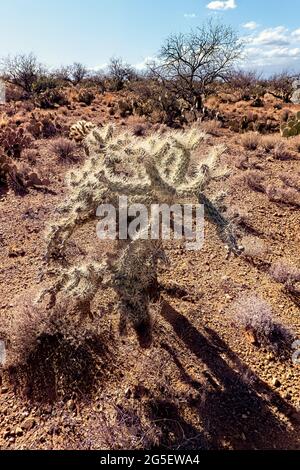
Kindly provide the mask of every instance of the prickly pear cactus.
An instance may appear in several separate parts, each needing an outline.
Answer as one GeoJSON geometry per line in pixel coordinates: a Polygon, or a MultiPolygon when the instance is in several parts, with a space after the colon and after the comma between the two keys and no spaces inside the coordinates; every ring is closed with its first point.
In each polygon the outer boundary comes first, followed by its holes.
{"type": "Polygon", "coordinates": [[[290,137],[295,136],[300,134],[300,111],[299,111],[286,122],[281,125],[281,135],[284,137],[290,137]]]}

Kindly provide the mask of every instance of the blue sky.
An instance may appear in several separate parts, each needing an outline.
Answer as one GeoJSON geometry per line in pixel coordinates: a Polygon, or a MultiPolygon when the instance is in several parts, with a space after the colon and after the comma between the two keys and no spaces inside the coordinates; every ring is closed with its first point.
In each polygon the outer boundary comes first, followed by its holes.
{"type": "Polygon", "coordinates": [[[244,65],[250,68],[261,68],[269,72],[289,67],[296,71],[300,71],[300,0],[122,0],[0,0],[0,56],[22,52],[35,52],[44,63],[53,66],[80,61],[92,68],[106,64],[111,56],[120,56],[134,65],[142,66],[146,58],[154,57],[164,39],[172,32],[186,32],[195,27],[208,17],[215,16],[225,23],[231,25],[245,38],[247,45],[247,58],[244,65]]]}

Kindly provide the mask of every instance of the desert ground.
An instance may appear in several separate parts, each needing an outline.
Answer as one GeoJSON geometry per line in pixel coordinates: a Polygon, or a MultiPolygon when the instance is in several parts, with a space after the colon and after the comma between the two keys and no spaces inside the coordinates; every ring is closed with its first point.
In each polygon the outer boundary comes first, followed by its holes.
{"type": "MultiPolygon", "coordinates": [[[[83,140],[71,140],[70,127],[82,119],[99,127],[112,123],[119,132],[131,131],[136,139],[146,139],[153,134],[164,136],[176,121],[166,123],[157,109],[137,112],[133,102],[138,101],[134,88],[117,91],[102,90],[97,86],[89,87],[90,99],[83,83],[62,88],[65,100],[54,104],[18,97],[15,88],[9,87],[9,100],[0,106],[0,145],[8,159],[3,164],[0,192],[0,322],[8,357],[13,341],[18,341],[18,359],[2,365],[0,381],[1,449],[233,449],[300,449],[300,366],[293,359],[292,342],[300,338],[299,214],[300,200],[300,142],[298,136],[286,138],[280,134],[280,125],[300,110],[300,105],[285,102],[267,91],[260,96],[242,97],[235,88],[216,87],[205,100],[206,114],[196,121],[176,122],[176,126],[184,131],[193,126],[206,134],[206,139],[192,155],[197,164],[214,145],[226,145],[219,161],[230,170],[226,177],[209,183],[205,194],[219,202],[220,212],[232,222],[244,251],[239,255],[228,253],[215,225],[206,217],[204,245],[200,251],[186,251],[183,241],[165,241],[164,248],[169,261],[166,267],[159,267],[157,299],[151,303],[152,343],[143,349],[134,330],[130,326],[125,336],[119,334],[119,314],[116,307],[116,293],[110,288],[99,288],[92,303],[91,313],[82,320],[98,334],[78,340],[77,345],[59,334],[39,335],[23,363],[19,356],[30,332],[30,308],[25,308],[51,279],[51,273],[44,277],[47,225],[58,219],[57,208],[69,196],[65,176],[72,170],[80,170],[87,157],[83,140]],[[291,334],[290,344],[260,341],[260,332],[236,320],[234,309],[262,309],[260,298],[270,307],[273,322],[291,334]],[[7,143],[13,132],[21,130],[30,137],[19,153],[16,142],[7,143]],[[8,337],[13,328],[18,328],[19,335],[8,337]]],[[[68,262],[75,264],[90,259],[100,260],[114,248],[114,242],[98,240],[95,217],[70,237],[67,249],[68,262]]],[[[73,319],[66,300],[60,308],[61,318],[73,319]]]]}

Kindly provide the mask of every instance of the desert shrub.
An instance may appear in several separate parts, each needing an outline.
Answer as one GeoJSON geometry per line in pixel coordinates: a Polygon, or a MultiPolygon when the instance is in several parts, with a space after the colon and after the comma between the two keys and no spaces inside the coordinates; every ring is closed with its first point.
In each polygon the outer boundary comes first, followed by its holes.
{"type": "Polygon", "coordinates": [[[136,73],[132,67],[128,64],[123,62],[121,58],[112,57],[110,61],[108,68],[108,74],[109,82],[108,84],[110,91],[118,91],[122,90],[127,82],[133,81],[136,77],[136,73]]]}
{"type": "Polygon", "coordinates": [[[295,149],[296,152],[300,153],[300,136],[296,136],[298,137],[293,138],[292,144],[294,149],[295,149]]]}
{"type": "Polygon", "coordinates": [[[6,103],[11,103],[15,102],[20,101],[24,98],[24,91],[21,87],[8,83],[6,83],[5,88],[5,99],[6,103]]]}
{"type": "Polygon", "coordinates": [[[269,199],[274,202],[286,204],[296,206],[300,206],[300,195],[299,191],[293,188],[285,186],[281,186],[273,184],[269,184],[266,189],[266,193],[269,199]]]}
{"type": "Polygon", "coordinates": [[[277,138],[273,136],[263,136],[261,140],[261,145],[264,150],[268,153],[275,149],[275,148],[278,143],[278,138],[277,138]]]}
{"type": "Polygon", "coordinates": [[[133,114],[133,108],[132,101],[128,99],[122,99],[118,101],[118,107],[120,114],[120,116],[124,118],[133,114]]]}
{"type": "Polygon", "coordinates": [[[99,323],[81,315],[75,310],[70,311],[72,303],[58,305],[54,308],[48,309],[34,303],[35,292],[31,292],[31,300],[28,295],[20,297],[10,318],[6,318],[0,325],[0,337],[5,345],[6,353],[5,362],[1,365],[17,391],[31,398],[37,398],[41,400],[48,400],[60,396],[64,397],[79,390],[82,395],[86,397],[92,393],[93,384],[101,372],[100,363],[105,368],[104,362],[107,354],[104,342],[99,333],[99,323]]]}
{"type": "Polygon", "coordinates": [[[274,158],[278,160],[290,160],[294,158],[294,157],[288,149],[287,149],[285,144],[283,144],[285,143],[280,141],[278,142],[277,142],[274,148],[273,153],[274,158]]]}
{"type": "Polygon", "coordinates": [[[252,132],[248,132],[242,136],[242,143],[243,147],[247,150],[256,150],[260,144],[261,140],[261,137],[256,133],[252,132]]]}
{"type": "Polygon", "coordinates": [[[261,172],[253,170],[248,170],[245,176],[245,178],[246,182],[250,188],[256,191],[265,193],[266,188],[264,175],[261,172]]]}
{"type": "MultiPolygon", "coordinates": [[[[129,133],[116,132],[112,126],[107,126],[100,129],[92,129],[86,138],[85,143],[89,157],[81,170],[70,173],[68,180],[70,195],[59,211],[65,215],[57,222],[51,224],[47,236],[47,249],[46,258],[51,268],[54,259],[59,261],[64,258],[68,240],[78,227],[90,221],[100,203],[112,203],[117,208],[118,195],[126,193],[129,202],[142,203],[148,207],[153,200],[168,203],[188,197],[204,204],[207,217],[217,225],[220,237],[234,253],[240,254],[231,226],[215,206],[203,193],[203,189],[209,180],[224,177],[227,173],[218,169],[218,161],[225,148],[221,146],[212,147],[207,158],[201,162],[191,177],[188,173],[193,152],[206,136],[196,128],[183,132],[168,132],[162,135],[154,134],[144,139],[137,138],[129,133]],[[123,167],[127,167],[125,177],[123,167]]],[[[162,241],[156,240],[140,239],[144,229],[137,230],[136,236],[116,244],[117,251],[115,260],[111,262],[105,259],[90,262],[81,266],[71,266],[65,270],[58,269],[56,278],[50,287],[41,292],[40,300],[49,297],[52,305],[64,298],[71,298],[79,304],[85,313],[89,312],[90,306],[98,290],[107,286],[112,287],[117,295],[120,314],[120,331],[125,333],[127,325],[132,325],[142,347],[149,346],[152,334],[150,309],[151,301],[157,294],[157,266],[166,261],[162,241]]]]}
{"type": "Polygon", "coordinates": [[[26,129],[35,139],[48,138],[56,136],[58,134],[62,134],[67,133],[67,128],[62,121],[58,117],[55,113],[50,113],[44,114],[40,111],[34,111],[30,116],[26,125],[26,129]]]}
{"type": "Polygon", "coordinates": [[[114,410],[108,418],[104,413],[92,413],[88,425],[88,437],[82,440],[80,444],[81,448],[93,450],[114,449],[122,450],[126,449],[135,450],[141,450],[150,449],[159,445],[162,430],[153,423],[142,420],[133,410],[127,409],[121,406],[115,406],[114,410]]]}
{"type": "Polygon", "coordinates": [[[247,101],[254,97],[263,93],[263,87],[261,83],[260,77],[256,71],[246,71],[239,69],[241,70],[234,70],[230,72],[227,78],[227,82],[232,90],[238,97],[239,100],[245,100],[247,101]]]}
{"type": "Polygon", "coordinates": [[[9,156],[17,159],[20,158],[22,151],[26,148],[30,147],[32,143],[32,139],[29,133],[22,127],[17,127],[12,125],[8,125],[0,130],[0,145],[3,149],[5,153],[9,156]]]}
{"type": "Polygon", "coordinates": [[[277,282],[281,283],[285,283],[290,280],[296,281],[300,281],[300,270],[286,261],[287,260],[279,260],[271,265],[270,272],[271,277],[277,282]]]}
{"type": "Polygon", "coordinates": [[[12,57],[8,56],[7,58],[2,59],[1,67],[3,76],[6,81],[15,85],[17,85],[21,88],[27,93],[32,93],[34,84],[44,73],[43,66],[39,63],[37,58],[32,54],[19,54],[12,57]]]}
{"type": "Polygon", "coordinates": [[[53,89],[49,89],[39,95],[36,99],[36,105],[42,109],[54,109],[54,108],[67,105],[69,103],[64,92],[57,88],[53,89]]]}
{"type": "Polygon", "coordinates": [[[293,89],[292,87],[293,79],[287,72],[283,72],[275,74],[268,79],[266,83],[267,85],[267,91],[275,97],[279,99],[282,99],[285,103],[289,102],[292,95],[293,89]]]}
{"type": "Polygon", "coordinates": [[[88,106],[90,106],[94,100],[95,98],[95,94],[90,90],[81,90],[78,96],[78,101],[87,105],[88,106]]]}
{"type": "Polygon", "coordinates": [[[208,134],[216,137],[220,136],[220,128],[222,127],[222,123],[220,121],[216,120],[208,120],[210,121],[206,121],[201,124],[201,128],[208,134]]]}
{"type": "Polygon", "coordinates": [[[280,180],[287,186],[295,189],[298,191],[300,191],[300,173],[294,173],[296,174],[288,173],[284,173],[280,175],[280,180]]]}
{"type": "Polygon", "coordinates": [[[54,78],[55,77],[48,75],[50,76],[44,76],[38,79],[33,85],[33,92],[39,95],[40,94],[45,92],[49,90],[57,88],[59,84],[58,80],[54,78]]]}
{"type": "Polygon", "coordinates": [[[267,253],[267,249],[266,245],[263,241],[256,237],[248,236],[244,237],[243,237],[242,241],[243,249],[244,247],[243,256],[244,256],[248,258],[255,259],[264,259],[267,253]]]}
{"type": "Polygon", "coordinates": [[[280,355],[282,353],[291,348],[293,337],[292,333],[285,327],[281,324],[277,323],[273,318],[272,307],[260,297],[254,294],[244,294],[232,304],[230,312],[236,325],[252,335],[257,345],[265,347],[280,355]]]}
{"type": "Polygon", "coordinates": [[[66,138],[61,137],[59,138],[54,140],[51,145],[51,148],[54,154],[55,154],[59,161],[66,162],[70,162],[75,160],[76,158],[76,152],[77,148],[76,144],[72,141],[66,138]]]}

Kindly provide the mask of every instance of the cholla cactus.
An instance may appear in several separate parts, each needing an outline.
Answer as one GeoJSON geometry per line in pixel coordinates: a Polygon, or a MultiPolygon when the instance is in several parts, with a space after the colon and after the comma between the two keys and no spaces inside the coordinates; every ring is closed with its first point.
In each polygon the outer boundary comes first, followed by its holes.
{"type": "Polygon", "coordinates": [[[72,140],[73,139],[78,142],[82,141],[89,133],[92,129],[96,128],[95,124],[92,123],[84,120],[80,120],[75,124],[71,126],[69,136],[72,140]]]}
{"type": "Polygon", "coordinates": [[[288,137],[295,136],[300,134],[300,111],[298,111],[295,115],[290,118],[287,122],[282,124],[280,130],[281,128],[281,135],[284,137],[288,137]]]}
{"type": "MultiPolygon", "coordinates": [[[[163,135],[154,135],[144,139],[138,139],[130,133],[117,132],[112,125],[93,130],[85,138],[85,146],[89,157],[83,167],[78,171],[72,171],[68,177],[70,196],[60,208],[62,217],[58,222],[51,224],[47,236],[47,250],[46,257],[49,263],[52,259],[64,259],[65,248],[68,240],[77,227],[94,218],[98,205],[110,203],[117,207],[118,196],[127,196],[128,204],[141,203],[147,206],[153,203],[166,204],[182,203],[187,197],[190,202],[203,202],[210,218],[219,227],[222,237],[235,253],[239,252],[236,241],[228,223],[202,192],[208,181],[224,176],[226,172],[218,170],[218,159],[225,150],[224,145],[213,147],[206,158],[191,172],[192,154],[207,137],[195,127],[183,132],[171,131],[163,135]]],[[[114,261],[66,269],[60,276],[57,282],[44,292],[51,294],[51,302],[55,303],[59,293],[75,297],[79,303],[90,303],[102,283],[112,286],[119,297],[122,331],[127,319],[135,329],[142,344],[148,344],[151,336],[151,322],[149,312],[149,304],[156,282],[158,260],[166,261],[162,243],[159,241],[139,239],[118,242],[119,252],[114,261]]]]}

